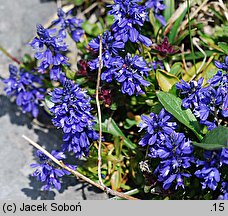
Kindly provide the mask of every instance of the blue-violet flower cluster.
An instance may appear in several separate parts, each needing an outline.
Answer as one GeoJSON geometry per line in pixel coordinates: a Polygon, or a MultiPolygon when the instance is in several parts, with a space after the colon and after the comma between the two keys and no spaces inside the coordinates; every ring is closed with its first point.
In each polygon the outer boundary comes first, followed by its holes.
{"type": "Polygon", "coordinates": [[[6,91],[7,96],[15,96],[16,98],[16,104],[21,108],[24,113],[29,112],[34,116],[32,117],[37,117],[39,112],[39,107],[40,101],[44,99],[44,94],[45,90],[46,89],[42,88],[43,81],[42,83],[42,77],[37,75],[35,75],[31,72],[28,72],[21,68],[19,71],[16,66],[10,65],[9,64],[9,69],[10,77],[8,78],[3,80],[6,86],[4,89],[5,93],[6,91]]]}
{"type": "Polygon", "coordinates": [[[68,31],[70,35],[75,42],[79,42],[79,41],[81,37],[84,33],[84,31],[81,26],[83,22],[83,20],[82,19],[78,19],[74,17],[70,18],[67,17],[70,15],[70,12],[66,13],[60,8],[58,8],[58,13],[57,11],[58,19],[53,21],[52,23],[55,25],[59,25],[60,26],[59,35],[64,38],[66,38],[67,34],[67,30],[68,31]]]}
{"type": "Polygon", "coordinates": [[[150,117],[146,116],[142,116],[142,121],[139,125],[140,131],[145,129],[146,133],[139,143],[139,145],[144,146],[149,146],[149,152],[148,156],[152,158],[159,158],[160,162],[154,173],[158,175],[158,180],[163,182],[163,188],[168,189],[176,179],[176,190],[179,186],[184,188],[184,177],[188,178],[188,177],[192,176],[185,170],[191,166],[191,162],[194,162],[194,158],[192,155],[193,151],[193,147],[189,139],[186,139],[183,133],[179,133],[175,132],[176,126],[177,126],[175,122],[170,122],[171,115],[167,113],[163,108],[160,113],[157,115],[153,113],[150,114],[150,117]]]}
{"type": "Polygon", "coordinates": [[[74,152],[75,156],[78,158],[88,155],[90,143],[90,140],[98,140],[98,135],[93,129],[94,122],[94,118],[91,113],[90,97],[76,84],[69,80],[65,79],[63,83],[63,88],[55,88],[53,92],[51,92],[51,101],[55,104],[50,110],[54,116],[52,120],[54,125],[59,128],[61,128],[64,134],[63,138],[64,144],[62,147],[64,151],[74,152]]]}
{"type": "MultiPolygon", "coordinates": [[[[40,161],[41,162],[37,164],[33,164],[29,165],[33,168],[36,168],[35,172],[30,176],[32,176],[37,178],[37,180],[45,184],[46,185],[42,186],[42,189],[47,190],[54,188],[58,190],[62,189],[61,188],[61,185],[60,178],[64,176],[64,175],[68,175],[71,173],[66,170],[58,167],[45,155],[39,150],[36,153],[40,161]]],[[[63,152],[53,150],[51,153],[53,157],[54,157],[58,160],[61,160],[66,158],[66,157],[63,153],[63,152]]],[[[65,165],[74,170],[76,169],[76,166],[72,166],[72,165],[67,164],[65,165]]]]}
{"type": "Polygon", "coordinates": [[[181,105],[185,108],[189,108],[193,110],[196,117],[200,118],[200,123],[206,125],[210,131],[215,128],[221,120],[228,117],[228,77],[227,73],[223,73],[222,71],[218,71],[212,78],[207,81],[209,85],[202,87],[203,82],[203,78],[199,78],[198,82],[192,81],[188,83],[182,80],[181,83],[176,84],[177,89],[179,89],[184,98],[181,105]]]}
{"type": "Polygon", "coordinates": [[[60,77],[61,71],[62,73],[61,65],[68,65],[68,59],[64,54],[67,50],[67,46],[65,42],[64,43],[64,38],[61,34],[57,34],[57,30],[55,29],[45,29],[41,24],[37,25],[37,35],[30,44],[37,51],[35,54],[35,58],[41,61],[39,66],[38,68],[38,72],[42,73],[46,73],[50,68],[50,79],[53,80],[58,80],[60,77]]]}
{"type": "Polygon", "coordinates": [[[148,76],[148,71],[152,70],[151,69],[147,67],[147,65],[143,58],[138,56],[139,55],[135,55],[132,57],[129,53],[125,56],[124,60],[122,57],[118,57],[112,58],[108,65],[108,68],[102,73],[101,78],[101,79],[106,81],[107,82],[111,82],[114,78],[119,84],[120,82],[121,86],[122,93],[130,95],[130,96],[136,93],[136,95],[141,94],[145,93],[144,92],[141,88],[141,86],[149,86],[150,84],[148,81],[144,80],[143,76],[148,76]]]}
{"type": "Polygon", "coordinates": [[[138,4],[142,0],[114,0],[114,4],[109,6],[111,9],[109,12],[109,14],[114,16],[114,22],[112,26],[111,27],[112,32],[114,32],[114,36],[117,41],[121,41],[126,42],[129,40],[132,42],[140,42],[146,45],[146,46],[150,46],[152,43],[150,39],[145,36],[141,35],[140,32],[141,28],[146,20],[148,15],[148,13],[145,6],[142,6],[138,4]]]}
{"type": "MultiPolygon", "coordinates": [[[[222,180],[221,173],[219,172],[219,168],[223,166],[225,166],[224,167],[228,165],[228,149],[226,148],[222,148],[224,149],[209,151],[205,151],[204,154],[204,160],[199,160],[199,158],[196,162],[196,166],[202,168],[195,172],[195,175],[199,178],[203,180],[202,184],[202,188],[204,189],[208,187],[209,188],[213,190],[215,190],[217,187],[219,182],[222,180]]],[[[226,193],[228,192],[227,190],[226,193]]]]}

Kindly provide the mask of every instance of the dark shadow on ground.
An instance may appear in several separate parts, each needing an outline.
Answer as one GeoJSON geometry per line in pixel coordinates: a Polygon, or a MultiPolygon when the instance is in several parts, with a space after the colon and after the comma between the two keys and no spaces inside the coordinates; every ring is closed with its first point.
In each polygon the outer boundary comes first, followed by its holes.
{"type": "Polygon", "coordinates": [[[44,200],[54,200],[56,193],[53,191],[41,191],[42,183],[38,182],[34,177],[30,176],[29,177],[30,182],[29,185],[32,188],[24,188],[21,190],[26,196],[31,198],[33,200],[39,200],[37,199],[44,200]]]}
{"type": "Polygon", "coordinates": [[[0,117],[7,114],[8,113],[10,118],[10,122],[13,124],[21,125],[19,126],[26,125],[30,130],[32,127],[31,121],[32,123],[32,118],[29,117],[29,115],[23,114],[16,104],[14,103],[16,102],[9,101],[11,100],[7,97],[3,95],[0,95],[0,117]]]}

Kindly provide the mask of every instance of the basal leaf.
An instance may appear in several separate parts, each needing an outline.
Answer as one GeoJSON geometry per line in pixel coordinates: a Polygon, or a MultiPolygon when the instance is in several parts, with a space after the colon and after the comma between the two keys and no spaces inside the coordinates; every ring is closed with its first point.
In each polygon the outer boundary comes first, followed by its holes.
{"type": "Polygon", "coordinates": [[[169,19],[173,14],[175,10],[175,1],[173,0],[164,0],[164,5],[165,3],[166,7],[164,11],[164,16],[166,21],[166,23],[169,19]]]}
{"type": "Polygon", "coordinates": [[[157,94],[157,96],[159,100],[166,110],[171,114],[179,121],[194,132],[199,139],[202,140],[203,137],[202,136],[200,133],[200,126],[196,118],[190,109],[183,109],[182,106],[182,100],[174,95],[173,94],[160,91],[158,91],[157,94]]]}
{"type": "Polygon", "coordinates": [[[182,13],[180,17],[177,19],[172,27],[172,28],[169,33],[168,36],[170,43],[173,44],[174,40],[178,33],[178,30],[180,26],[180,24],[183,20],[187,11],[187,9],[185,9],[182,13]]]}

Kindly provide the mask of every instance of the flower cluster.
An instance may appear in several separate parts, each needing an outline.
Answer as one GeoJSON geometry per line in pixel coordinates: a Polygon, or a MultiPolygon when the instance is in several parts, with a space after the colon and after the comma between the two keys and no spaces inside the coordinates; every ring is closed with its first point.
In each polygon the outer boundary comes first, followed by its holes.
{"type": "Polygon", "coordinates": [[[199,166],[203,166],[203,167],[195,172],[195,175],[199,178],[204,180],[204,182],[202,182],[202,188],[204,189],[208,187],[209,188],[213,190],[214,190],[218,187],[217,186],[221,179],[221,175],[219,171],[219,168],[223,166],[227,166],[228,164],[228,149],[224,148],[216,151],[205,151],[204,154],[204,159],[206,160],[197,160],[196,163],[197,167],[199,166]]]}
{"type": "Polygon", "coordinates": [[[146,4],[146,7],[153,10],[155,17],[164,27],[166,24],[165,18],[159,13],[166,8],[166,5],[165,5],[160,2],[163,2],[163,0],[147,0],[145,6],[146,4]]]}
{"type": "Polygon", "coordinates": [[[16,98],[16,104],[20,107],[21,107],[24,113],[28,112],[32,113],[33,117],[37,117],[39,112],[39,105],[40,101],[44,99],[44,95],[45,89],[41,87],[43,83],[42,82],[42,77],[33,74],[33,72],[28,72],[23,69],[18,70],[17,66],[9,65],[9,69],[10,77],[6,79],[3,80],[6,86],[4,89],[5,93],[6,91],[7,96],[15,96],[16,98]]]}
{"type": "Polygon", "coordinates": [[[121,58],[123,57],[118,57],[112,58],[110,62],[109,61],[108,69],[103,72],[101,76],[101,79],[106,81],[107,82],[111,82],[114,78],[117,82],[121,84],[121,89],[123,93],[126,93],[131,96],[135,93],[136,93],[136,95],[144,93],[140,86],[140,85],[145,86],[149,86],[150,84],[149,82],[143,79],[143,76],[148,76],[148,71],[152,69],[147,67],[146,63],[143,59],[143,58],[136,55],[135,54],[133,58],[129,53],[125,56],[125,59],[121,58]]]}
{"type": "Polygon", "coordinates": [[[35,54],[35,58],[41,61],[41,62],[38,68],[38,72],[43,73],[50,69],[50,79],[54,80],[58,80],[62,71],[61,69],[61,65],[68,65],[68,59],[65,55],[61,54],[67,51],[67,46],[65,42],[64,43],[64,39],[60,34],[56,34],[57,30],[55,29],[45,29],[41,24],[37,25],[37,35],[30,44],[33,48],[37,50],[35,54]]]}
{"type": "MultiPolygon", "coordinates": [[[[109,63],[113,57],[117,56],[119,51],[123,51],[125,44],[124,42],[120,41],[116,41],[114,37],[112,36],[110,31],[106,31],[102,36],[102,61],[104,66],[107,67],[108,67],[109,63]]],[[[100,44],[100,36],[98,36],[90,41],[89,44],[89,45],[96,54],[99,52],[100,44]]],[[[90,62],[89,65],[92,70],[98,69],[99,67],[99,58],[96,58],[96,59],[90,62]]]]}
{"type": "MultiPolygon", "coordinates": [[[[121,84],[122,93],[130,95],[130,96],[136,93],[136,95],[145,93],[141,88],[141,86],[149,86],[150,84],[148,81],[144,80],[144,76],[148,76],[148,71],[152,70],[147,66],[147,65],[144,59],[136,54],[133,58],[129,52],[123,57],[124,53],[120,54],[120,52],[123,52],[127,41],[129,40],[134,43],[136,42],[140,42],[148,46],[152,44],[150,39],[144,36],[139,33],[140,28],[143,26],[147,16],[146,7],[137,4],[142,1],[136,0],[131,1],[127,0],[115,0],[113,5],[110,5],[111,9],[109,13],[114,16],[115,21],[111,28],[111,31],[107,31],[103,33],[102,40],[102,66],[107,69],[102,73],[101,78],[103,81],[110,82],[114,80],[121,84]]],[[[89,44],[90,48],[97,54],[99,50],[100,46],[100,35],[96,38],[91,40],[89,44]]],[[[90,69],[93,70],[99,68],[99,57],[89,62],[90,69]]]]}
{"type": "Polygon", "coordinates": [[[50,110],[54,116],[52,120],[54,125],[58,128],[61,128],[64,134],[63,138],[64,144],[62,147],[64,151],[73,151],[76,157],[79,158],[83,156],[87,156],[89,151],[90,140],[94,140],[98,139],[98,135],[93,129],[94,121],[93,123],[94,117],[90,114],[91,109],[90,100],[89,96],[76,84],[69,80],[65,79],[63,82],[63,88],[55,88],[53,92],[51,92],[51,101],[55,104],[50,110]]]}
{"type": "Polygon", "coordinates": [[[114,33],[114,36],[117,41],[123,40],[123,42],[127,42],[129,40],[132,42],[140,42],[146,45],[146,46],[150,46],[152,41],[148,38],[140,34],[140,29],[144,24],[148,15],[146,11],[146,7],[138,4],[142,0],[114,0],[114,4],[110,5],[111,9],[109,12],[109,14],[114,16],[115,21],[111,28],[114,33]]]}
{"type": "MultiPolygon", "coordinates": [[[[36,153],[40,161],[40,163],[38,164],[33,164],[29,165],[33,168],[36,168],[35,172],[30,176],[32,176],[37,178],[37,180],[43,183],[47,183],[42,187],[42,189],[47,190],[54,188],[58,190],[62,189],[61,188],[61,183],[59,178],[63,177],[64,175],[68,175],[71,173],[67,171],[67,170],[56,167],[54,163],[45,155],[39,150],[36,153]]],[[[61,152],[53,150],[51,153],[53,157],[54,157],[58,160],[61,160],[66,158],[62,151],[61,152]]],[[[76,166],[72,166],[72,165],[67,164],[65,165],[74,170],[76,169],[76,166]]]]}
{"type": "Polygon", "coordinates": [[[52,23],[55,25],[59,25],[60,26],[59,35],[63,37],[64,38],[66,38],[67,34],[66,31],[68,31],[72,38],[75,42],[79,42],[79,41],[81,37],[84,33],[84,31],[81,27],[83,20],[82,19],[78,19],[74,17],[72,18],[68,18],[68,17],[70,14],[70,12],[66,13],[60,8],[58,8],[58,13],[57,11],[58,19],[53,21],[52,23]]]}
{"type": "Polygon", "coordinates": [[[146,133],[139,143],[139,145],[144,146],[149,146],[149,152],[148,156],[152,158],[160,158],[160,163],[156,169],[155,169],[154,173],[158,175],[158,180],[163,182],[163,188],[168,189],[172,184],[175,179],[176,181],[176,189],[180,186],[184,188],[184,181],[183,177],[190,177],[191,175],[184,170],[191,166],[190,162],[194,162],[194,157],[192,156],[193,150],[190,140],[186,139],[183,133],[179,133],[175,132],[176,126],[177,126],[175,122],[170,122],[171,115],[169,115],[163,108],[160,113],[157,115],[153,113],[150,114],[150,117],[146,116],[142,116],[142,122],[139,124],[140,130],[146,130],[146,133]]]}
{"type": "Polygon", "coordinates": [[[228,75],[221,72],[223,71],[219,71],[212,78],[208,80],[208,85],[202,88],[203,78],[199,78],[198,82],[192,81],[188,83],[182,80],[182,83],[178,83],[176,86],[181,92],[185,97],[183,100],[182,104],[184,108],[189,108],[193,109],[195,116],[200,119],[200,123],[206,125],[210,131],[217,126],[222,119],[228,117],[228,93],[227,95],[228,89],[228,75]]]}

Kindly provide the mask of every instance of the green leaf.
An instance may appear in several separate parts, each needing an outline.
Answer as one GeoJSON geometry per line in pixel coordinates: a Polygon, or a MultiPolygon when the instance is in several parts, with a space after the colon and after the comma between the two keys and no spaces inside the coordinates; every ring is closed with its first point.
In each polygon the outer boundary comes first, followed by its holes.
{"type": "Polygon", "coordinates": [[[228,54],[228,44],[223,42],[219,42],[218,45],[225,53],[227,56],[228,54]]]}
{"type": "Polygon", "coordinates": [[[102,34],[102,29],[97,25],[99,24],[94,23],[96,24],[93,24],[87,21],[86,21],[82,24],[82,28],[85,30],[86,34],[88,34],[95,37],[99,35],[101,32],[102,34]]]}
{"type": "Polygon", "coordinates": [[[79,6],[83,4],[84,0],[74,0],[75,5],[79,6]]]}
{"type": "Polygon", "coordinates": [[[169,73],[176,76],[180,74],[180,73],[184,73],[184,70],[182,66],[182,63],[178,62],[177,62],[175,63],[174,63],[170,69],[170,72],[169,73]]]}
{"type": "MultiPolygon", "coordinates": [[[[113,136],[122,137],[123,141],[123,142],[128,148],[132,149],[132,150],[136,148],[138,146],[135,143],[131,142],[131,140],[126,137],[118,126],[113,119],[109,118],[110,119],[106,119],[102,124],[102,132],[112,134],[113,136]]],[[[94,124],[94,129],[98,131],[99,131],[99,127],[97,123],[95,126],[94,124]]]]}
{"type": "Polygon", "coordinates": [[[208,132],[205,136],[201,143],[193,142],[194,145],[207,150],[213,150],[223,148],[227,148],[228,146],[228,128],[224,126],[219,126],[214,129],[208,132]]]}
{"type": "Polygon", "coordinates": [[[186,14],[187,10],[186,8],[182,13],[180,17],[177,19],[172,27],[172,28],[169,33],[168,37],[171,44],[175,43],[174,42],[174,40],[178,33],[178,31],[180,24],[183,20],[186,14]]]}
{"type": "Polygon", "coordinates": [[[47,95],[49,96],[46,96],[44,102],[45,100],[45,104],[48,108],[48,109],[52,108],[55,104],[51,101],[51,96],[47,95]]]}
{"type": "Polygon", "coordinates": [[[158,83],[160,87],[163,91],[168,92],[172,87],[172,86],[178,82],[179,82],[179,80],[176,76],[166,72],[167,71],[161,70],[160,69],[156,71],[156,76],[158,83]]]}
{"type": "Polygon", "coordinates": [[[154,35],[158,35],[157,34],[161,26],[160,22],[156,19],[152,10],[150,10],[149,15],[149,19],[152,26],[154,30],[154,35]]]}
{"type": "Polygon", "coordinates": [[[50,100],[51,98],[52,97],[48,95],[46,96],[45,97],[44,102],[44,106],[43,106],[45,110],[48,114],[52,115],[51,111],[50,113],[50,108],[52,108],[55,104],[50,100]]]}
{"type": "Polygon", "coordinates": [[[163,91],[158,91],[157,94],[157,96],[159,100],[166,110],[171,114],[179,121],[194,132],[197,137],[198,137],[201,141],[203,137],[202,136],[200,133],[200,126],[196,118],[190,109],[183,109],[182,106],[182,100],[174,95],[169,93],[161,92],[163,91]]]}
{"type": "Polygon", "coordinates": [[[111,179],[111,186],[112,190],[118,190],[120,187],[122,179],[121,172],[121,168],[120,168],[112,174],[111,179]]]}
{"type": "Polygon", "coordinates": [[[32,57],[28,54],[25,54],[22,59],[22,60],[24,64],[28,64],[32,62],[33,61],[32,57]]]}
{"type": "Polygon", "coordinates": [[[63,70],[66,74],[66,77],[69,79],[74,80],[76,75],[76,73],[68,68],[69,67],[65,66],[64,65],[63,70]]]}
{"type": "Polygon", "coordinates": [[[175,10],[175,1],[173,0],[164,0],[164,5],[166,5],[166,7],[164,11],[164,15],[166,22],[167,22],[174,12],[175,10]]]}
{"type": "Polygon", "coordinates": [[[135,119],[131,119],[127,118],[126,121],[125,125],[124,123],[124,128],[127,129],[129,129],[134,126],[137,125],[137,121],[135,119]]]}

